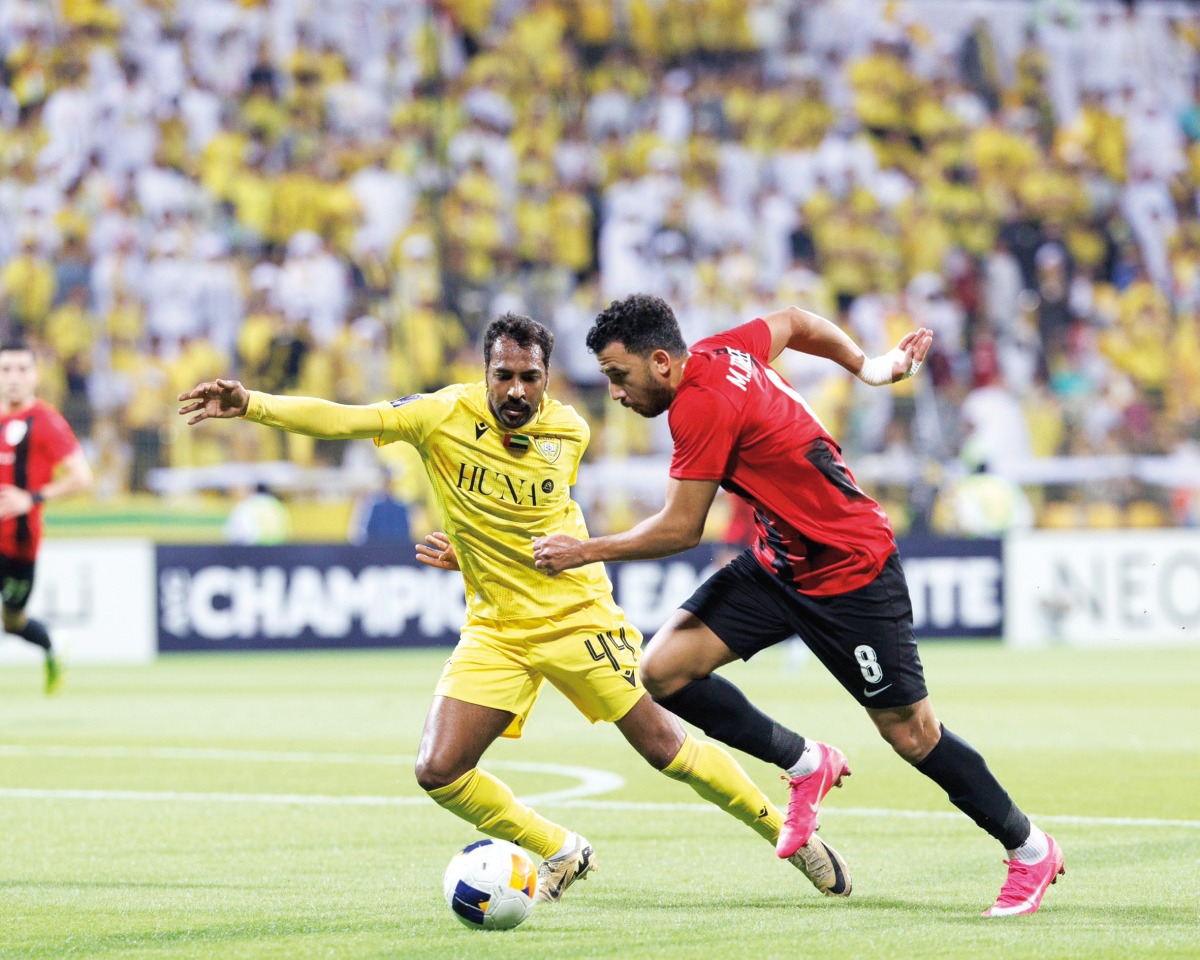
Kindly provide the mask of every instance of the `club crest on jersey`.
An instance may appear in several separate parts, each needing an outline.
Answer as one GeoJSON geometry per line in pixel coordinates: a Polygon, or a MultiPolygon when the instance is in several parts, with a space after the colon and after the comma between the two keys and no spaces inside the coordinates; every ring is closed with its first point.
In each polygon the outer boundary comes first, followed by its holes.
{"type": "Polygon", "coordinates": [[[10,420],[5,426],[4,431],[4,439],[9,446],[15,447],[25,438],[28,431],[28,424],[24,419],[10,420]]]}
{"type": "Polygon", "coordinates": [[[535,441],[534,445],[539,452],[548,463],[553,464],[559,459],[562,451],[562,442],[561,438],[555,437],[538,437],[535,441]]]}

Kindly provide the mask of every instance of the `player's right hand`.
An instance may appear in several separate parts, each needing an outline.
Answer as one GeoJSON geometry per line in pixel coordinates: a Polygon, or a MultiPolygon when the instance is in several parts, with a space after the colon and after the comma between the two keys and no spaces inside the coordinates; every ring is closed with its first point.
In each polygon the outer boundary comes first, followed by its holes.
{"type": "Polygon", "coordinates": [[[249,398],[249,392],[239,381],[219,379],[199,384],[190,391],[180,394],[177,399],[181,402],[190,401],[178,411],[181,416],[195,413],[187,422],[191,426],[206,419],[215,418],[227,419],[244,415],[247,409],[249,398]]]}
{"type": "Polygon", "coordinates": [[[448,570],[460,570],[455,551],[446,534],[440,530],[425,536],[425,544],[419,543],[415,545],[416,553],[416,560],[426,565],[448,570]]]}
{"type": "Polygon", "coordinates": [[[32,511],[34,505],[28,490],[9,484],[0,484],[0,521],[7,520],[27,514],[32,511]]]}

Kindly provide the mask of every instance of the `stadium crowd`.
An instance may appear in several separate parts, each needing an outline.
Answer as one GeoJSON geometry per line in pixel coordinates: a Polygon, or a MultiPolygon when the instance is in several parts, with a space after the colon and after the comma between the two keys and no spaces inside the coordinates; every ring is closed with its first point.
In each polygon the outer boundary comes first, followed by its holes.
{"type": "MultiPolygon", "coordinates": [[[[234,374],[253,387],[364,403],[479,377],[477,337],[488,319],[510,308],[550,323],[558,334],[553,391],[592,415],[594,464],[670,449],[664,425],[614,413],[582,335],[604,303],[633,291],[658,293],[674,305],[689,340],[791,302],[841,322],[871,352],[881,352],[917,324],[937,333],[927,370],[890,391],[862,387],[828,362],[793,356],[784,370],[855,459],[899,526],[988,532],[1014,524],[1200,524],[1195,491],[1108,474],[1102,482],[1016,485],[1004,475],[1034,457],[1185,454],[1200,438],[1200,13],[1173,3],[724,0],[76,0],[0,0],[0,322],[44,352],[47,398],[59,405],[89,450],[102,496],[147,490],[153,468],[274,460],[341,464],[343,448],[251,431],[188,434],[176,425],[174,395],[201,380],[234,374]]],[[[626,523],[619,493],[593,504],[596,529],[626,523]]]]}

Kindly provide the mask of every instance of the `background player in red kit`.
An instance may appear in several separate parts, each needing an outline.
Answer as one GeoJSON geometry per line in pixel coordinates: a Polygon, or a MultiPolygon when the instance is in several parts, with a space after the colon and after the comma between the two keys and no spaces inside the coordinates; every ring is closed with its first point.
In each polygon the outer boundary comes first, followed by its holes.
{"type": "Polygon", "coordinates": [[[913,630],[911,603],[890,523],[879,505],[859,489],[832,439],[802,398],[768,365],[786,347],[831,359],[872,385],[896,382],[915,373],[932,343],[932,332],[922,328],[905,336],[896,349],[869,359],[845,333],[829,321],[797,308],[782,310],[686,347],[671,307],[657,297],[637,295],[613,303],[598,316],[586,339],[618,402],[649,418],[668,411],[674,450],[664,509],[624,533],[583,541],[560,535],[534,540],[535,565],[551,573],[598,561],[658,558],[696,546],[718,486],[748,501],[756,511],[757,538],[749,549],[706,581],[654,637],[642,658],[643,682],[656,700],[712,737],[786,770],[792,796],[776,852],[785,857],[813,834],[822,797],[851,771],[838,749],[802,737],[758,711],[736,687],[712,671],[738,658],[746,659],[796,633],[861,705],[896,752],[945,789],[951,801],[1009,850],[1008,871],[1000,896],[984,916],[1032,913],[1064,867],[1058,843],[1029,822],[972,747],[939,724],[927,693],[913,630]]]}
{"type": "Polygon", "coordinates": [[[25,608],[32,588],[42,526],[41,511],[45,501],[86,491],[91,484],[93,474],[69,425],[57,410],[34,396],[39,381],[35,354],[23,342],[0,345],[0,590],[4,630],[42,648],[46,656],[46,693],[55,693],[61,680],[61,669],[47,630],[40,621],[26,617],[25,608]]]}

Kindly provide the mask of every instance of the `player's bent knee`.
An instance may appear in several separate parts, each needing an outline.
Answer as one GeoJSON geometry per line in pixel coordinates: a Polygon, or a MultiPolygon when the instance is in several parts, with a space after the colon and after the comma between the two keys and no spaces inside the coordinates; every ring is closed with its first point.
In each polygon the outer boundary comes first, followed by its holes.
{"type": "Polygon", "coordinates": [[[642,673],[642,682],[644,687],[651,696],[656,698],[669,695],[670,692],[667,685],[662,682],[659,677],[649,672],[643,666],[642,673]]]}
{"type": "Polygon", "coordinates": [[[869,715],[883,738],[900,757],[913,764],[921,762],[937,744],[941,734],[941,727],[927,697],[911,706],[868,710],[869,715]]]}
{"type": "Polygon", "coordinates": [[[653,743],[648,745],[643,745],[639,751],[645,760],[656,770],[662,771],[669,767],[679,753],[680,745],[673,738],[657,740],[653,743]]]}
{"type": "Polygon", "coordinates": [[[433,757],[420,757],[417,762],[414,771],[418,785],[426,792],[433,791],[452,784],[470,770],[459,765],[447,762],[441,758],[433,757]]]}
{"type": "Polygon", "coordinates": [[[616,723],[618,727],[631,746],[655,769],[664,770],[675,760],[686,736],[676,717],[647,696],[643,696],[633,708],[616,723]]]}
{"type": "Polygon", "coordinates": [[[898,724],[887,728],[880,728],[880,733],[898,755],[910,763],[914,764],[919,762],[926,757],[934,744],[927,743],[928,738],[920,727],[916,725],[902,725],[898,724]]]}
{"type": "Polygon", "coordinates": [[[891,745],[896,753],[905,760],[911,764],[915,764],[923,758],[926,752],[918,748],[917,741],[910,738],[890,741],[891,745]]]}
{"type": "Polygon", "coordinates": [[[640,665],[642,684],[652,697],[659,698],[671,695],[688,684],[691,678],[680,674],[669,665],[665,657],[655,656],[652,646],[644,652],[640,665]]]}

